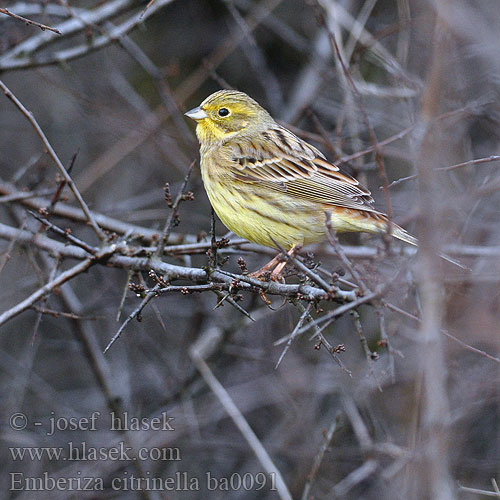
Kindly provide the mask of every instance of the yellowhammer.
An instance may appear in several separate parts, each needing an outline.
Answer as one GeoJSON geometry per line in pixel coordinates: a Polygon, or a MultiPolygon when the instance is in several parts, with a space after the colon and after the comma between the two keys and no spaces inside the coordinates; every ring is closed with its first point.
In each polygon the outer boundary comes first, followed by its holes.
{"type": "MultiPolygon", "coordinates": [[[[250,241],[270,247],[276,247],[275,242],[286,249],[322,241],[327,236],[326,213],[330,213],[331,225],[336,232],[360,232],[379,233],[387,230],[388,217],[372,207],[373,200],[369,191],[350,176],[340,172],[337,166],[329,162],[320,151],[277,123],[267,111],[245,93],[231,90],[221,90],[207,97],[200,106],[187,112],[186,116],[197,122],[196,134],[200,143],[201,171],[204,185],[213,208],[221,220],[231,231],[250,241]]],[[[418,241],[398,225],[391,223],[391,235],[415,246],[418,241]]],[[[275,267],[274,277],[284,267],[274,258],[262,271],[268,271],[275,267]]]]}

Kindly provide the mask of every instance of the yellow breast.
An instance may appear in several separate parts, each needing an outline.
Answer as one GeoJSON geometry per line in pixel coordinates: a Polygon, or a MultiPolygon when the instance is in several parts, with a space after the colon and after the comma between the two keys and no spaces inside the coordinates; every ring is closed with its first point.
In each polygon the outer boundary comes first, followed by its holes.
{"type": "Polygon", "coordinates": [[[210,201],[215,211],[225,226],[239,236],[252,242],[271,247],[276,247],[275,242],[287,249],[291,248],[294,244],[303,245],[323,240],[325,235],[325,219],[323,211],[307,202],[293,199],[276,191],[264,188],[260,185],[238,181],[228,176],[224,169],[216,165],[210,158],[204,157],[201,163],[201,169],[204,185],[210,201]]]}

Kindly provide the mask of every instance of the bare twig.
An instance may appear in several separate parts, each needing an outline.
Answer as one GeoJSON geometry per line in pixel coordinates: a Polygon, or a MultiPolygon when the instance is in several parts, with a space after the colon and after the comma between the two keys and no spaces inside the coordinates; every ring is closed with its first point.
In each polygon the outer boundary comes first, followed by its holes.
{"type": "Polygon", "coordinates": [[[25,192],[18,192],[8,195],[0,196],[0,203],[8,203],[17,201],[24,200],[31,198],[44,196],[49,195],[53,193],[53,189],[44,189],[44,190],[25,192]]]}
{"type": "Polygon", "coordinates": [[[141,12],[140,16],[141,20],[143,18],[145,13],[153,4],[156,0],[149,0],[148,4],[146,6],[142,12],[141,12]]]}
{"type": "MultiPolygon", "coordinates": [[[[311,317],[310,313],[306,314],[306,319],[310,324],[310,326],[301,328],[297,331],[295,335],[301,334],[303,330],[304,332],[311,327],[315,330],[314,336],[319,338],[320,347],[323,345],[334,360],[345,373],[350,377],[352,377],[352,373],[345,365],[337,354],[337,353],[342,351],[331,345],[328,341],[324,336],[322,332],[325,328],[319,328],[316,321],[311,317]]],[[[297,306],[301,312],[305,312],[305,307],[299,302],[297,302],[297,306]]]]}
{"type": "MultiPolygon", "coordinates": [[[[431,119],[433,122],[440,121],[462,114],[473,114],[479,103],[472,103],[464,107],[451,111],[443,113],[431,119]]],[[[378,142],[377,147],[381,148],[405,137],[417,127],[418,122],[415,123],[404,129],[396,134],[378,142]]],[[[375,146],[371,145],[365,149],[355,153],[340,158],[336,163],[338,165],[349,162],[358,158],[361,156],[371,153],[375,150],[375,146]]]]}
{"type": "Polygon", "coordinates": [[[18,315],[30,307],[44,296],[71,279],[85,271],[94,264],[97,260],[88,258],[66,271],[62,273],[56,278],[37,290],[37,291],[15,306],[0,314],[0,326],[9,320],[18,315]]]}
{"type": "Polygon", "coordinates": [[[29,213],[44,226],[45,226],[52,231],[66,239],[70,242],[79,247],[83,249],[90,254],[93,255],[97,254],[98,249],[89,245],[85,242],[79,239],[74,236],[68,231],[62,229],[57,226],[46,219],[40,216],[34,212],[28,209],[28,213],[29,213]]]}
{"type": "Polygon", "coordinates": [[[378,468],[378,461],[374,459],[368,459],[363,465],[353,471],[336,485],[331,491],[333,498],[343,498],[354,487],[374,474],[378,468]]]}
{"type": "Polygon", "coordinates": [[[133,271],[129,270],[127,274],[127,280],[123,289],[122,295],[120,301],[117,312],[116,319],[117,323],[120,319],[121,313],[123,309],[129,288],[130,283],[133,275],[133,271]]]}
{"type": "Polygon", "coordinates": [[[56,310],[44,308],[34,305],[30,307],[41,314],[48,315],[57,318],[61,317],[70,319],[79,320],[90,320],[94,321],[100,318],[93,316],[85,316],[56,310]]]}
{"type": "Polygon", "coordinates": [[[332,247],[348,270],[351,274],[352,277],[359,286],[363,293],[367,293],[369,291],[366,285],[359,274],[345,254],[345,253],[339,243],[331,222],[331,215],[329,211],[325,212],[326,218],[326,224],[328,231],[328,239],[332,247]]]}
{"type": "Polygon", "coordinates": [[[370,450],[373,446],[373,440],[371,437],[367,427],[362,418],[356,405],[354,400],[345,393],[342,398],[342,405],[349,420],[361,448],[364,451],[370,450]]]}
{"type": "Polygon", "coordinates": [[[154,257],[158,257],[162,255],[165,247],[167,243],[173,226],[176,220],[180,203],[184,199],[186,187],[196,161],[193,161],[189,167],[186,175],[180,188],[175,200],[171,206],[171,210],[168,217],[163,230],[159,239],[157,248],[153,256],[154,257]]]}
{"type": "Polygon", "coordinates": [[[462,486],[463,485],[459,485],[459,489],[463,491],[476,494],[481,495],[492,497],[499,499],[500,499],[500,492],[495,491],[491,491],[480,489],[462,486]]]}
{"type": "MultiPolygon", "coordinates": [[[[334,53],[338,59],[344,75],[348,83],[359,109],[364,123],[368,131],[375,155],[375,159],[378,169],[379,175],[383,184],[383,189],[387,215],[389,223],[387,225],[387,233],[390,234],[391,230],[392,210],[390,196],[388,189],[388,179],[383,159],[381,150],[378,144],[378,140],[376,136],[367,113],[364,107],[363,100],[351,75],[342,56],[335,34],[331,30],[323,15],[321,8],[318,2],[318,14],[324,25],[327,28],[329,37],[334,53]]],[[[337,7],[336,2],[334,7],[337,7]]]]}
{"type": "MultiPolygon", "coordinates": [[[[493,155],[491,156],[467,161],[444,167],[437,167],[435,171],[449,171],[468,166],[482,164],[492,162],[500,161],[500,155],[493,155]]],[[[409,180],[414,180],[418,178],[418,174],[414,174],[409,176],[403,177],[392,182],[388,187],[390,188],[397,185],[409,180]]]]}
{"type": "Polygon", "coordinates": [[[296,258],[293,252],[286,252],[272,237],[274,243],[281,252],[283,257],[289,262],[293,264],[298,270],[302,272],[314,283],[322,288],[328,293],[334,293],[334,287],[330,285],[320,276],[307,267],[303,262],[296,258]]]}
{"type": "MultiPolygon", "coordinates": [[[[205,381],[222,405],[227,413],[238,428],[246,440],[264,469],[267,473],[275,476],[277,494],[281,500],[292,500],[292,497],[284,480],[279,470],[276,466],[258,438],[249,425],[247,421],[234,402],[227,391],[217,379],[214,375],[204,359],[206,344],[212,342],[211,338],[205,338],[203,334],[200,339],[190,348],[190,356],[205,381]]],[[[210,330],[204,334],[209,337],[211,330],[210,330]]]]}
{"type": "Polygon", "coordinates": [[[376,384],[379,391],[382,392],[382,388],[378,379],[374,371],[373,365],[373,361],[378,359],[378,355],[376,352],[372,352],[368,346],[368,342],[364,334],[359,313],[355,310],[351,310],[350,313],[353,319],[354,325],[357,332],[360,338],[360,341],[367,361],[370,375],[372,376],[376,384]]]}
{"type": "MultiPolygon", "coordinates": [[[[144,238],[148,241],[156,240],[158,236],[158,231],[141,227],[131,224],[100,214],[92,213],[93,217],[100,226],[110,231],[125,235],[132,238],[144,238]]],[[[23,192],[18,190],[16,187],[8,183],[0,183],[0,192],[8,196],[14,196],[17,201],[36,210],[45,209],[51,205],[51,200],[44,198],[39,198],[35,192],[31,192],[29,196],[22,197],[23,192]]],[[[73,220],[83,222],[88,220],[83,210],[65,203],[59,202],[52,210],[53,214],[73,220]]],[[[175,241],[179,242],[178,237],[175,241]]]]}
{"type": "Polygon", "coordinates": [[[11,12],[8,9],[4,8],[0,8],[0,12],[13,18],[21,21],[28,25],[31,25],[39,27],[42,31],[48,30],[58,34],[61,35],[61,32],[57,29],[37,22],[18,15],[11,12]]]}
{"type": "MultiPolygon", "coordinates": [[[[40,34],[21,43],[0,57],[0,70],[16,70],[67,62],[88,54],[93,51],[108,45],[133,29],[164,6],[169,4],[174,0],[157,0],[155,4],[141,17],[139,12],[132,15],[120,25],[97,37],[83,44],[63,49],[38,57],[33,54],[41,48],[53,42],[53,36],[47,37],[47,33],[40,34]]],[[[90,25],[97,24],[136,7],[136,0],[113,0],[86,12],[78,11],[80,14],[58,25],[57,29],[67,37],[81,31],[90,25]]]]}
{"type": "Polygon", "coordinates": [[[286,354],[292,343],[294,339],[297,335],[299,330],[302,326],[312,307],[311,302],[304,310],[301,315],[298,321],[290,335],[288,335],[288,339],[287,343],[282,352],[274,368],[277,369],[286,354]]]}
{"type": "Polygon", "coordinates": [[[395,351],[389,339],[387,332],[384,310],[379,304],[376,308],[376,312],[379,321],[380,337],[381,338],[380,345],[382,345],[387,349],[389,361],[389,373],[391,378],[391,382],[395,384],[395,366],[394,353],[395,351]]]}
{"type": "Polygon", "coordinates": [[[66,181],[73,193],[84,213],[88,221],[101,240],[105,240],[106,236],[95,220],[86,203],[83,199],[78,189],[54,150],[48,140],[32,113],[25,108],[25,107],[0,79],[0,87],[4,93],[19,109],[31,124],[42,141],[47,151],[59,170],[61,174],[66,181]]]}
{"type": "Polygon", "coordinates": [[[134,319],[139,317],[141,313],[146,306],[157,293],[159,287],[158,284],[155,288],[145,293],[145,296],[140,303],[129,315],[108,343],[104,349],[103,353],[104,355],[119,338],[127,325],[134,319]]]}
{"type": "MultiPolygon", "coordinates": [[[[13,235],[8,244],[7,248],[3,254],[0,259],[0,274],[11,257],[11,253],[15,245],[17,240],[17,236],[13,235]]],[[[19,228],[21,231],[24,230],[26,224],[26,220],[23,220],[23,221],[20,228],[19,228]]]]}
{"type": "MultiPolygon", "coordinates": [[[[500,358],[491,355],[484,351],[474,347],[466,343],[460,339],[448,332],[447,330],[441,329],[441,333],[459,344],[466,349],[471,351],[484,357],[490,360],[500,364],[500,358]]],[[[384,302],[384,306],[391,310],[400,314],[408,318],[421,323],[422,320],[418,317],[388,302],[384,302]]]]}
{"type": "Polygon", "coordinates": [[[310,472],[307,478],[301,498],[301,500],[308,500],[311,498],[309,494],[311,490],[313,483],[328,447],[329,447],[340,421],[340,414],[337,414],[335,418],[327,432],[326,432],[324,440],[318,452],[313,461],[312,467],[310,472]]]}

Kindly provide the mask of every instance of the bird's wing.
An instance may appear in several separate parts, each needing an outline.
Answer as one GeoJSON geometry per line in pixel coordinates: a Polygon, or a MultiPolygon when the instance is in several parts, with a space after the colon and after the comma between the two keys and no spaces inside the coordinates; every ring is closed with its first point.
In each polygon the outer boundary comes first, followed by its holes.
{"type": "Polygon", "coordinates": [[[372,206],[373,200],[369,191],[358,183],[357,179],[340,172],[337,166],[327,161],[321,152],[286,129],[277,125],[259,134],[257,138],[242,140],[230,145],[231,165],[232,175],[239,181],[261,185],[277,191],[285,192],[292,197],[348,208],[376,212],[372,206]]]}

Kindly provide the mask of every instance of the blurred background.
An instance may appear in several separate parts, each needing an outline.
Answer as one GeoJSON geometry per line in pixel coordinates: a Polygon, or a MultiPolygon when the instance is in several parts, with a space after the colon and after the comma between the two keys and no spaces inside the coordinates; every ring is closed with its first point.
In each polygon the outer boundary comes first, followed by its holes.
{"type": "MultiPolygon", "coordinates": [[[[251,95],[283,124],[321,150],[371,189],[377,207],[422,240],[422,253],[371,235],[341,236],[347,257],[369,290],[378,290],[376,299],[339,316],[324,332],[342,366],[314,336],[314,328],[296,337],[276,369],[288,336],[305,319],[304,306],[273,296],[271,308],[255,293],[242,291],[240,304],[255,321],[214,293],[175,293],[154,297],[106,354],[101,351],[141,301],[136,290],[155,286],[147,272],[96,264],[0,327],[1,435],[0,498],[185,499],[452,499],[500,498],[494,479],[500,479],[499,245],[500,63],[500,7],[497,1],[331,0],[157,0],[150,5],[133,0],[5,2],[7,11],[60,30],[60,36],[0,12],[0,79],[35,118],[92,211],[107,217],[107,229],[133,248],[152,245],[172,212],[165,201],[165,182],[175,198],[192,161],[197,161],[186,187],[195,199],[181,203],[168,245],[210,241],[211,210],[201,182],[194,124],[182,115],[219,88],[235,88],[251,95]],[[438,259],[439,248],[469,267],[469,272],[438,259]],[[242,430],[227,413],[232,401],[249,427],[242,430]],[[128,417],[128,431],[111,428],[111,413],[128,417]],[[195,356],[202,338],[214,343],[201,361],[195,356]],[[101,450],[97,457],[71,455],[72,448],[101,450]],[[152,478],[172,478],[171,488],[158,488],[152,478]],[[109,453],[121,447],[130,447],[131,457],[109,453]],[[161,431],[148,428],[155,417],[164,423],[161,431]],[[26,450],[62,449],[60,457],[49,453],[26,450]],[[129,237],[134,231],[150,236],[142,240],[129,237]]],[[[3,313],[76,264],[7,229],[40,232],[40,224],[26,210],[47,206],[62,182],[55,165],[26,116],[2,93],[0,101],[0,304],[3,313]]],[[[328,243],[303,250],[303,255],[337,286],[353,290],[351,270],[328,243]]],[[[78,205],[66,186],[48,220],[93,246],[100,244],[91,228],[64,207],[78,205]]],[[[263,265],[275,252],[243,244],[220,249],[219,266],[240,274],[240,256],[251,271],[263,265]]],[[[205,248],[163,257],[166,262],[200,269],[210,263],[205,248]]],[[[340,305],[324,301],[311,305],[311,316],[318,319],[340,305]]],[[[216,236],[237,240],[217,221],[216,236]]],[[[289,283],[305,279],[290,271],[289,283]]],[[[55,241],[66,242],[63,236],[44,233],[55,241]]]]}

